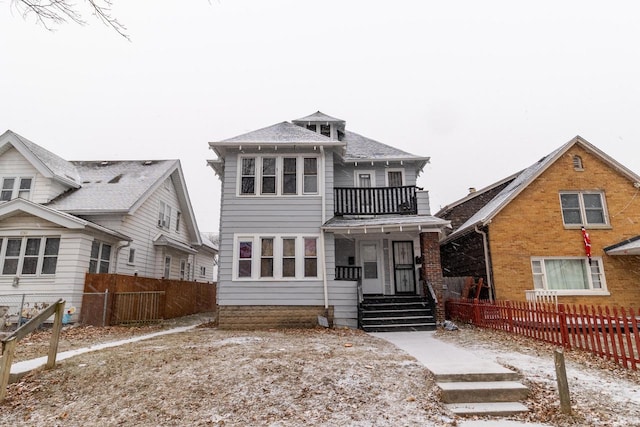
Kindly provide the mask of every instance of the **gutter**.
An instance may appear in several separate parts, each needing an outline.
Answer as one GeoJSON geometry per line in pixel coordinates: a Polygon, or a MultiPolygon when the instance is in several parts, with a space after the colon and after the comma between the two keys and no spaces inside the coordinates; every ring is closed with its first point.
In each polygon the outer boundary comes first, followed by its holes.
{"type": "MultiPolygon", "coordinates": [[[[321,227],[320,240],[320,248],[321,264],[323,272],[323,284],[324,300],[325,316],[328,320],[329,301],[328,290],[327,273],[326,269],[325,250],[325,232],[321,227]]],[[[325,157],[324,146],[320,145],[321,159],[322,181],[321,179],[319,189],[321,192],[321,224],[325,224],[326,220],[326,205],[325,182],[326,171],[325,170],[325,157]]]]}
{"type": "Polygon", "coordinates": [[[488,243],[487,236],[486,232],[483,231],[478,228],[478,224],[476,224],[474,228],[475,232],[482,235],[483,241],[483,246],[485,262],[485,270],[487,278],[487,283],[489,291],[489,297],[490,301],[494,301],[493,292],[493,286],[490,273],[490,264],[488,243]]]}
{"type": "Polygon", "coordinates": [[[118,261],[119,255],[121,250],[131,245],[131,241],[126,241],[125,244],[119,245],[116,249],[115,254],[114,273],[115,274],[119,273],[118,272],[118,261]]]}

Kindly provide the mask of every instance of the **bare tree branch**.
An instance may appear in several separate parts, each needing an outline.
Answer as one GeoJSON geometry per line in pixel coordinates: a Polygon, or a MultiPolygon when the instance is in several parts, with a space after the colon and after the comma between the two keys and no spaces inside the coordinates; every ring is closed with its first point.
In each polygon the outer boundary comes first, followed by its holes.
{"type": "MultiPolygon", "coordinates": [[[[70,0],[12,0],[12,4],[25,20],[32,15],[48,30],[52,30],[52,25],[59,25],[70,21],[80,25],[86,25],[86,22],[74,3],[70,0]]],[[[126,27],[111,15],[112,0],[84,0],[94,16],[104,24],[110,27],[120,35],[130,41],[130,39],[126,32],[126,27]]]]}

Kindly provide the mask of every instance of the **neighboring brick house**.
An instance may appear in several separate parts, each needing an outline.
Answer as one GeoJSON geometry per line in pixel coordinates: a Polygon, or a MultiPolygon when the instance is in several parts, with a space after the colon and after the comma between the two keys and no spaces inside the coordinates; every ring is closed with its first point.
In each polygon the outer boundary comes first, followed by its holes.
{"type": "MultiPolygon", "coordinates": [[[[416,180],[429,159],[400,150],[347,130],[345,121],[319,112],[300,119],[280,123],[242,135],[209,144],[219,157],[209,163],[222,181],[219,278],[218,283],[219,322],[222,328],[243,328],[314,325],[321,314],[333,320],[335,325],[383,330],[434,328],[435,323],[430,305],[433,301],[429,285],[436,296],[441,296],[442,286],[438,244],[441,231],[449,223],[429,214],[428,192],[416,187],[416,180]]],[[[438,298],[439,314],[443,317],[442,298],[438,298]]]]}
{"type": "Polygon", "coordinates": [[[444,276],[468,276],[481,277],[489,284],[494,298],[502,300],[525,300],[526,294],[541,290],[552,291],[561,302],[586,304],[628,306],[639,307],[640,301],[640,177],[582,138],[578,136],[525,170],[481,191],[475,192],[436,213],[439,217],[453,221],[453,231],[440,242],[444,276]],[[480,198],[489,194],[494,197],[487,197],[479,203],[480,198]],[[590,240],[590,258],[586,243],[590,240]]]}

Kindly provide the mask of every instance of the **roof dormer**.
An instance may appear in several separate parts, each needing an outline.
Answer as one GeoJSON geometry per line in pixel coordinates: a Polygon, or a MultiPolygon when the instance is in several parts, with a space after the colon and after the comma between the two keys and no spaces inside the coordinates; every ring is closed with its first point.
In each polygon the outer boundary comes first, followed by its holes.
{"type": "Polygon", "coordinates": [[[317,112],[305,117],[291,121],[292,123],[299,126],[323,135],[334,140],[342,140],[343,136],[344,136],[346,121],[329,116],[319,111],[317,112]]]}

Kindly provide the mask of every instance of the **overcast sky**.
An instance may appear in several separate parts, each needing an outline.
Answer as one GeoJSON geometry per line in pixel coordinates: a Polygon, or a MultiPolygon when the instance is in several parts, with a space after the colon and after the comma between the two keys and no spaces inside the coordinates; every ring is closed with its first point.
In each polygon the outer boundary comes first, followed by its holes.
{"type": "Polygon", "coordinates": [[[87,26],[61,25],[53,33],[12,11],[10,0],[0,1],[0,134],[8,128],[69,160],[180,158],[200,231],[216,231],[219,224],[220,182],[205,160],[215,157],[207,144],[283,121],[303,117],[318,110],[347,121],[347,129],[414,154],[432,157],[418,183],[430,191],[432,211],[466,195],[469,187],[482,188],[531,164],[579,134],[635,172],[640,174],[640,3],[580,1],[373,1],[193,0],[189,2],[168,1],[114,0],[113,13],[127,28],[131,43],[89,16],[87,26]]]}

